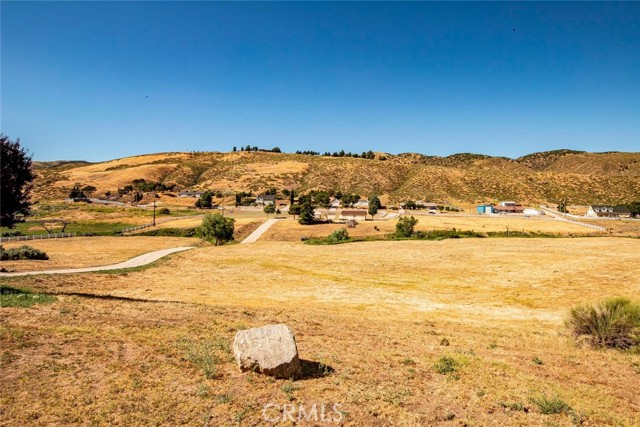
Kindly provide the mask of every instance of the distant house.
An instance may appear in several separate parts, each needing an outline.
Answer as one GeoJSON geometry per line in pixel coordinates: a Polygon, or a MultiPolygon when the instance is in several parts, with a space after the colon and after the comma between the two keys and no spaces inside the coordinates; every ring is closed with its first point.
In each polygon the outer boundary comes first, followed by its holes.
{"type": "Polygon", "coordinates": [[[206,191],[198,190],[187,190],[180,192],[178,195],[179,198],[197,198],[201,197],[204,192],[206,191]]]}
{"type": "Polygon", "coordinates": [[[353,207],[356,208],[368,208],[368,203],[369,203],[367,199],[361,199],[357,201],[359,202],[354,203],[353,207]]]}
{"type": "Polygon", "coordinates": [[[585,216],[590,217],[622,218],[630,218],[631,214],[629,210],[626,206],[622,205],[613,206],[611,205],[593,205],[589,207],[589,208],[585,216]]]}
{"type": "Polygon", "coordinates": [[[514,213],[519,214],[524,212],[524,206],[512,201],[503,201],[498,205],[493,207],[493,213],[504,213],[502,214],[510,213],[514,213]]]}
{"type": "Polygon", "coordinates": [[[524,208],[523,214],[528,216],[541,215],[545,215],[545,212],[541,210],[530,208],[526,208],[525,210],[524,208]]]}
{"type": "Polygon", "coordinates": [[[256,204],[261,205],[268,205],[275,204],[276,200],[276,196],[274,195],[262,194],[263,195],[258,195],[256,198],[256,204]]]}
{"type": "Polygon", "coordinates": [[[482,204],[477,206],[477,213],[480,214],[489,214],[494,213],[494,205],[492,204],[482,204]]]}
{"type": "Polygon", "coordinates": [[[422,201],[417,201],[416,204],[420,209],[425,209],[431,211],[438,211],[438,207],[436,203],[431,202],[427,202],[420,200],[422,201]]]}
{"type": "Polygon", "coordinates": [[[367,213],[367,211],[363,210],[342,210],[340,215],[340,219],[349,220],[354,220],[358,218],[361,218],[366,219],[367,213]]]}

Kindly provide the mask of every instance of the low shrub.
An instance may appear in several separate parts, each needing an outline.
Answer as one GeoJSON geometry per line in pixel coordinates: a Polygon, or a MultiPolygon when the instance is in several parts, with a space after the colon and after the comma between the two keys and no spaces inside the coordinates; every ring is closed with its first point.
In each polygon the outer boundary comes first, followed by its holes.
{"type": "Polygon", "coordinates": [[[436,371],[441,374],[445,374],[452,373],[456,371],[459,365],[457,361],[453,358],[446,356],[442,356],[433,366],[436,371]]]}
{"type": "Polygon", "coordinates": [[[330,245],[349,242],[350,241],[350,237],[346,228],[342,228],[335,231],[328,236],[323,238],[311,239],[303,237],[301,240],[308,244],[317,245],[330,245]]]}
{"type": "Polygon", "coordinates": [[[25,235],[22,232],[18,231],[13,231],[11,232],[3,232],[1,235],[1,237],[17,237],[25,235]]]}
{"type": "Polygon", "coordinates": [[[624,298],[611,298],[600,302],[594,305],[586,305],[575,307],[571,310],[571,314],[567,324],[577,341],[586,343],[596,348],[611,348],[623,350],[640,347],[640,304],[624,298]]]}
{"type": "Polygon", "coordinates": [[[168,215],[172,212],[167,208],[166,207],[161,209],[157,212],[161,215],[168,215]]]}
{"type": "Polygon", "coordinates": [[[197,233],[197,228],[162,228],[160,229],[150,230],[138,234],[138,235],[149,236],[179,237],[196,237],[197,233]]]}
{"type": "Polygon", "coordinates": [[[48,255],[44,252],[34,248],[24,245],[19,247],[6,250],[0,245],[0,261],[11,260],[49,260],[48,255]]]}
{"type": "Polygon", "coordinates": [[[565,402],[556,396],[549,397],[545,394],[541,394],[537,396],[534,396],[529,399],[532,404],[536,405],[538,409],[542,414],[547,415],[564,413],[568,413],[571,411],[571,407],[565,402]]]}

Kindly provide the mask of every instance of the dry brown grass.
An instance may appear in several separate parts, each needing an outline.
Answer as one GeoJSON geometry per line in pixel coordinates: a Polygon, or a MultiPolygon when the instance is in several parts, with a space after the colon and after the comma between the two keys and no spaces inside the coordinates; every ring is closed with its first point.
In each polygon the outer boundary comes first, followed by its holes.
{"type": "Polygon", "coordinates": [[[47,253],[49,260],[32,260],[4,261],[0,262],[0,266],[10,271],[35,271],[49,269],[74,268],[108,265],[118,263],[148,252],[180,246],[188,246],[201,245],[202,241],[198,239],[182,238],[165,238],[143,237],[137,236],[135,237],[79,237],[62,239],[37,240],[22,242],[16,242],[2,243],[6,249],[26,245],[39,249],[47,253]]]}
{"type": "MultiPolygon", "coordinates": [[[[425,230],[446,229],[469,230],[478,232],[501,231],[520,231],[566,235],[583,235],[602,234],[592,229],[569,223],[547,219],[518,218],[508,217],[501,218],[476,216],[470,217],[447,215],[427,215],[413,213],[407,216],[414,215],[418,220],[415,230],[425,230]]],[[[338,229],[346,226],[342,224],[322,224],[310,226],[302,225],[290,218],[286,221],[280,221],[274,225],[262,236],[261,240],[272,241],[299,241],[302,236],[314,238],[324,237],[338,229]]],[[[360,221],[356,227],[348,229],[349,234],[354,237],[373,236],[381,236],[395,231],[395,225],[398,219],[377,219],[373,221],[360,221]]]]}
{"type": "Polygon", "coordinates": [[[0,310],[2,381],[0,421],[6,425],[48,424],[173,425],[263,425],[262,410],[264,404],[340,402],[347,413],[346,424],[363,426],[472,425],[573,425],[570,415],[542,415],[527,399],[537,392],[560,395],[588,425],[638,425],[640,421],[640,377],[636,370],[640,356],[612,351],[596,351],[575,346],[562,323],[571,306],[613,295],[640,299],[640,267],[637,262],[640,242],[634,239],[579,238],[575,239],[472,239],[440,241],[371,242],[333,246],[308,246],[297,243],[260,242],[253,244],[201,248],[173,256],[153,268],[124,275],[87,274],[75,276],[12,279],[10,284],[57,292],[83,292],[174,303],[157,303],[66,297],[51,305],[29,309],[7,308],[0,310]],[[284,388],[288,382],[240,372],[226,356],[219,363],[220,378],[208,379],[187,360],[178,343],[185,339],[231,342],[236,329],[286,321],[296,332],[301,358],[330,365],[335,371],[327,376],[296,381],[294,389],[284,388]],[[453,375],[436,374],[432,365],[442,356],[453,357],[460,365],[453,375]],[[500,402],[522,403],[530,412],[506,409],[500,402]],[[451,345],[439,345],[444,337],[451,345]],[[536,356],[543,364],[531,362],[536,356]]]}

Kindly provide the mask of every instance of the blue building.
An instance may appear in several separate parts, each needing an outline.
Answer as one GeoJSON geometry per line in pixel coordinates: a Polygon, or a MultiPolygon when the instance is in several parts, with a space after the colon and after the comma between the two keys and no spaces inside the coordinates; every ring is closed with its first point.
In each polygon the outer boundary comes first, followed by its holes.
{"type": "Polygon", "coordinates": [[[477,206],[477,210],[478,214],[487,214],[494,213],[494,208],[493,204],[482,204],[484,205],[479,205],[477,206]]]}

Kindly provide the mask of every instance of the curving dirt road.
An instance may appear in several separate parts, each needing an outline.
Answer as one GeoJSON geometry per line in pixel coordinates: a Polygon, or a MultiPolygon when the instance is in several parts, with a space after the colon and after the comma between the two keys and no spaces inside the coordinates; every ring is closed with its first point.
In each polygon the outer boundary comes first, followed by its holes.
{"type": "Polygon", "coordinates": [[[135,257],[121,263],[103,266],[68,269],[49,270],[22,272],[4,273],[0,273],[0,277],[9,277],[33,275],[46,274],[67,274],[102,271],[122,269],[143,266],[151,263],[170,254],[192,249],[195,247],[175,247],[177,248],[172,248],[154,251],[135,257]]]}

